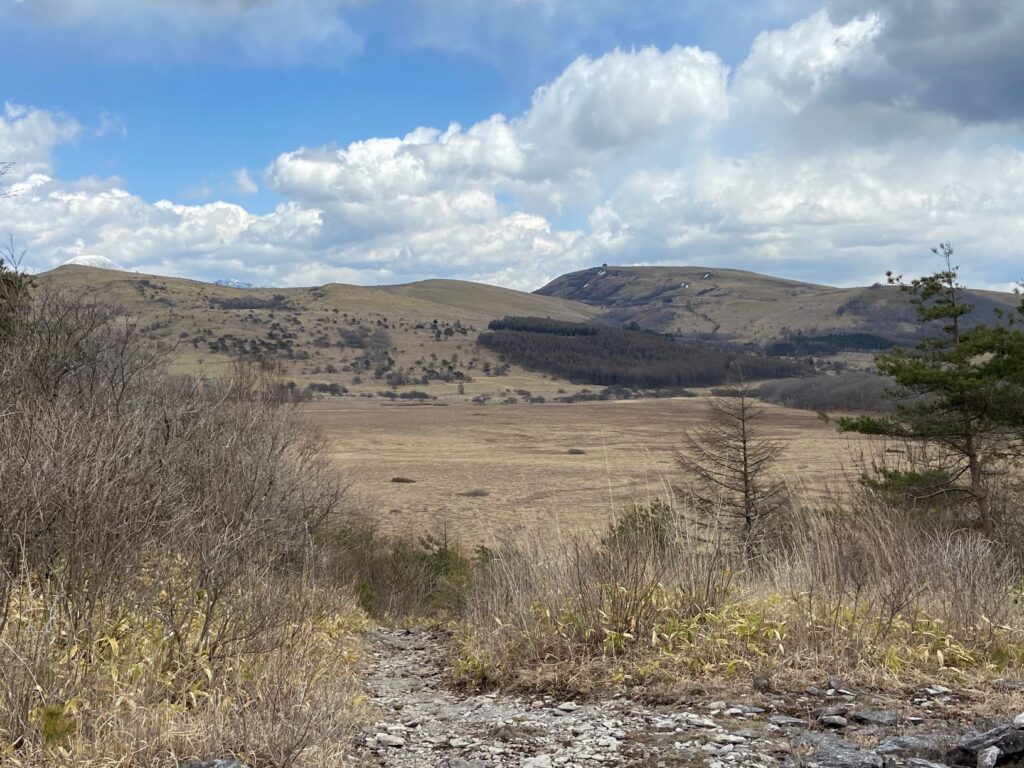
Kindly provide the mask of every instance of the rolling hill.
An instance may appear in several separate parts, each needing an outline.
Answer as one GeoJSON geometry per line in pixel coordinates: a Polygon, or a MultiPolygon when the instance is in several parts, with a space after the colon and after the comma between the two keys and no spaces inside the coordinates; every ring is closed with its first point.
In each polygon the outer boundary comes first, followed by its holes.
{"type": "Polygon", "coordinates": [[[427,389],[433,394],[496,393],[517,389],[539,391],[556,386],[552,379],[502,362],[496,354],[477,346],[476,337],[492,320],[510,315],[531,315],[573,322],[586,321],[600,311],[583,303],[468,282],[435,280],[405,285],[369,287],[335,284],[309,288],[240,288],[179,278],[162,277],[77,265],[66,265],[36,277],[40,287],[88,292],[122,307],[152,341],[175,346],[174,368],[186,373],[215,375],[237,357],[269,359],[281,366],[283,375],[301,385],[364,393],[427,389]]]}
{"type": "MultiPolygon", "coordinates": [[[[503,399],[527,390],[535,396],[577,391],[581,387],[567,383],[551,365],[543,372],[523,367],[528,357],[507,355],[476,340],[492,321],[510,316],[578,323],[594,322],[674,334],[684,341],[703,340],[724,347],[749,346],[784,354],[821,357],[834,352],[850,352],[849,361],[870,366],[875,342],[907,341],[920,332],[907,297],[891,287],[842,288],[802,283],[743,271],[697,267],[600,267],[564,275],[533,294],[457,280],[428,280],[411,284],[365,287],[335,283],[311,288],[247,288],[70,264],[36,277],[39,286],[90,293],[122,307],[152,341],[174,348],[173,367],[188,374],[216,375],[238,357],[270,362],[299,387],[322,392],[364,394],[427,391],[430,395],[486,395],[503,399]],[[859,352],[839,342],[865,338],[870,345],[859,352]],[[779,346],[797,333],[804,334],[799,345],[779,346]]],[[[1016,296],[981,291],[970,294],[978,308],[973,319],[991,320],[997,308],[1015,306],[1016,296]]]]}
{"type": "MultiPolygon", "coordinates": [[[[630,267],[604,266],[563,275],[537,291],[538,295],[584,303],[600,310],[598,319],[617,324],[637,323],[640,327],[697,338],[764,344],[796,332],[812,335],[857,332],[876,334],[899,342],[915,338],[920,333],[910,301],[897,288],[879,285],[869,287],[843,288],[804,283],[738,270],[701,267],[630,267]]],[[[976,311],[969,316],[972,322],[989,322],[995,319],[995,309],[1015,306],[1018,300],[1014,295],[972,290],[968,299],[976,305],[976,311]]]]}

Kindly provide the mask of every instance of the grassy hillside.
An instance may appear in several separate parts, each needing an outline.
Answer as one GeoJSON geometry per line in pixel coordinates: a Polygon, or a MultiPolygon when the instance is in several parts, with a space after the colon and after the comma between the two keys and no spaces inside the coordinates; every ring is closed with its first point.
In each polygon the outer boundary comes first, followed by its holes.
{"type": "Polygon", "coordinates": [[[598,313],[595,308],[575,302],[473,283],[439,280],[400,286],[371,287],[331,284],[320,287],[241,289],[184,279],[152,276],[77,266],[65,266],[39,276],[38,284],[59,289],[91,292],[118,305],[140,322],[150,340],[176,345],[174,368],[182,372],[218,375],[236,356],[257,358],[282,367],[284,377],[303,387],[314,385],[355,392],[422,390],[435,394],[455,394],[461,385],[466,394],[554,387],[549,379],[514,366],[503,367],[495,355],[476,346],[476,335],[494,318],[524,313],[569,321],[582,321],[598,313]]]}
{"type": "MultiPolygon", "coordinates": [[[[628,267],[606,266],[563,275],[536,292],[540,295],[582,302],[601,309],[601,318],[618,323],[634,322],[653,330],[725,340],[765,343],[798,332],[817,336],[837,332],[866,332],[897,340],[912,338],[918,331],[912,307],[898,289],[886,286],[841,288],[797,282],[739,270],[698,267],[628,267]]],[[[1012,295],[986,291],[971,291],[969,299],[978,306],[970,318],[976,322],[990,321],[997,307],[1014,306],[1018,300],[1012,295]]]]}
{"type": "Polygon", "coordinates": [[[598,314],[600,310],[585,304],[554,297],[525,293],[501,287],[456,280],[433,279],[409,284],[379,287],[381,291],[428,301],[484,316],[497,315],[513,315],[520,316],[540,314],[544,316],[569,321],[584,321],[598,314]]]}

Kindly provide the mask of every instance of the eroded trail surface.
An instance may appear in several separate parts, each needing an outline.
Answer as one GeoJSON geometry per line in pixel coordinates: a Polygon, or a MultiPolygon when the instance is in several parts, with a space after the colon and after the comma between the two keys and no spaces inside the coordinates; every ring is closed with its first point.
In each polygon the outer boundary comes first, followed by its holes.
{"type": "Polygon", "coordinates": [[[929,686],[903,701],[883,700],[871,694],[849,690],[837,679],[797,695],[751,692],[745,701],[693,701],[689,705],[651,706],[620,697],[594,702],[578,702],[500,694],[464,695],[447,687],[443,638],[428,631],[381,629],[372,634],[374,662],[368,685],[380,712],[380,720],[364,732],[361,748],[364,765],[454,768],[577,766],[689,766],[763,768],[778,766],[816,766],[820,768],[931,768],[944,765],[982,765],[987,753],[993,766],[1024,766],[1024,721],[981,724],[974,732],[955,722],[961,696],[943,686],[929,686]],[[964,739],[995,725],[995,729],[973,744],[964,739]],[[965,742],[970,745],[958,753],[949,749],[965,742]]]}

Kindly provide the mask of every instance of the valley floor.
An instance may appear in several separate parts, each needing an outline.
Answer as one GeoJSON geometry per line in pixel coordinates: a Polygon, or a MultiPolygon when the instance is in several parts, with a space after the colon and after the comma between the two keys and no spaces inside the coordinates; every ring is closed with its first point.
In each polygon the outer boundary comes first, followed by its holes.
{"type": "MultiPolygon", "coordinates": [[[[379,527],[388,533],[441,532],[468,545],[491,544],[503,538],[537,531],[569,533],[603,531],[611,518],[637,502],[664,499],[684,480],[673,459],[687,431],[698,428],[706,421],[706,403],[699,397],[540,405],[399,405],[354,398],[326,399],[306,406],[306,416],[327,436],[333,460],[352,477],[353,490],[365,497],[379,527]]],[[[784,446],[777,466],[791,488],[805,498],[819,495],[827,488],[842,489],[857,475],[859,463],[871,445],[863,438],[841,434],[814,413],[767,404],[757,430],[784,446]]]]}

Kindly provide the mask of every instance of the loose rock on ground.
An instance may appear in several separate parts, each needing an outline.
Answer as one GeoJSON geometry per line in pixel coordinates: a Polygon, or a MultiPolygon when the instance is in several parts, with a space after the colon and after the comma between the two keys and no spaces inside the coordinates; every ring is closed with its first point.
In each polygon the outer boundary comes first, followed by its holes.
{"type": "Polygon", "coordinates": [[[381,718],[365,730],[359,746],[363,764],[399,768],[423,767],[432,768],[557,768],[561,766],[612,766],[742,768],[918,768],[976,766],[994,758],[993,766],[1011,765],[1018,754],[1024,758],[1024,718],[979,735],[945,717],[939,699],[953,699],[953,691],[941,685],[929,686],[911,704],[921,711],[908,716],[893,707],[882,706],[867,693],[853,690],[834,677],[825,687],[794,696],[751,688],[750,700],[713,702],[687,706],[650,706],[619,696],[593,702],[493,693],[476,695],[457,692],[447,686],[443,638],[426,630],[379,629],[372,634],[374,666],[367,681],[381,718]]]}

